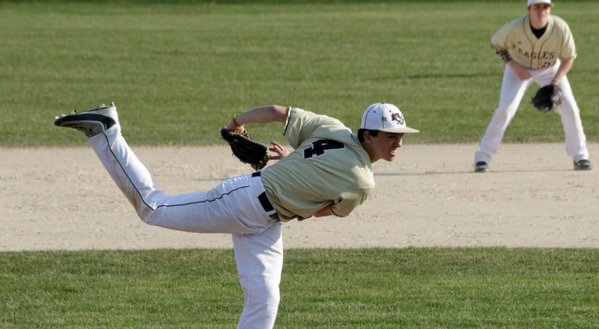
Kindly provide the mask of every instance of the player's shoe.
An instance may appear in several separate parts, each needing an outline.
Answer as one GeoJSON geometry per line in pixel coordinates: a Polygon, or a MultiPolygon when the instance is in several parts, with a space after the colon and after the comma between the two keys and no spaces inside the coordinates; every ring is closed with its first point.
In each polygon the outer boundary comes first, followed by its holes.
{"type": "Polygon", "coordinates": [[[84,132],[88,138],[103,132],[119,122],[115,104],[112,103],[107,105],[105,104],[100,105],[96,108],[84,111],[74,111],[68,114],[62,114],[55,118],[54,124],[57,126],[77,129],[84,132]]]}
{"type": "Polygon", "coordinates": [[[486,171],[488,167],[488,163],[484,161],[479,161],[475,163],[474,170],[477,173],[482,173],[486,172],[486,171]]]}
{"type": "Polygon", "coordinates": [[[592,168],[590,161],[586,159],[581,159],[583,160],[575,161],[574,162],[574,169],[577,170],[591,170],[592,168]]]}

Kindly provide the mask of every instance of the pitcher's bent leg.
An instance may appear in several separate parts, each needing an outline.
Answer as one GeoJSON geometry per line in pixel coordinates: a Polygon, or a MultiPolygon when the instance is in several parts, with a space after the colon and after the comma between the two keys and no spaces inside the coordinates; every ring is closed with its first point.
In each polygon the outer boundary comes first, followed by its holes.
{"type": "Polygon", "coordinates": [[[244,308],[236,329],[268,329],[273,328],[276,319],[280,297],[279,287],[283,264],[282,224],[279,222],[260,234],[252,235],[233,235],[235,257],[241,285],[244,293],[244,308]]]}
{"type": "Polygon", "coordinates": [[[258,193],[248,177],[242,176],[227,180],[214,189],[206,192],[199,192],[176,195],[168,195],[162,192],[154,183],[152,176],[130,148],[121,134],[119,124],[117,124],[104,132],[89,138],[89,142],[106,169],[117,185],[133,206],[141,219],[148,224],[177,230],[194,232],[248,234],[260,232],[267,224],[263,217],[263,211],[257,208],[257,202],[251,197],[258,193]]]}

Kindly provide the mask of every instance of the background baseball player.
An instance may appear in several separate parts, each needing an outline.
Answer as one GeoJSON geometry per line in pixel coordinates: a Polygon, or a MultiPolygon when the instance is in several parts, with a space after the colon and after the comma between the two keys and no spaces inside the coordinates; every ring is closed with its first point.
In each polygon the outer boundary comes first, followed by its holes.
{"type": "Polygon", "coordinates": [[[374,188],[374,180],[371,164],[381,159],[392,161],[401,146],[404,133],[419,132],[408,127],[400,110],[392,104],[376,103],[364,110],[361,126],[357,136],[336,119],[297,108],[274,105],[256,108],[236,117],[226,128],[232,130],[243,130],[246,123],[284,122],[283,134],[295,151],[289,153],[276,142],[269,148],[280,161],[257,172],[228,179],[209,191],[168,196],[156,186],[149,172],[129,147],[122,135],[116,108],[113,104],[82,112],[76,112],[56,118],[55,125],[78,129],[85,132],[92,147],[115,182],[131,203],[144,223],[182,231],[232,233],[234,252],[240,281],[245,297],[244,308],[237,328],[273,328],[280,300],[279,287],[283,263],[282,221],[332,215],[347,216],[364,201],[374,188]]]}
{"type": "Polygon", "coordinates": [[[497,53],[506,63],[503,79],[499,104],[480,142],[480,147],[475,156],[475,172],[485,172],[490,161],[497,151],[506,129],[513,118],[528,87],[534,82],[542,86],[550,84],[558,85],[562,92],[561,103],[555,110],[560,115],[565,135],[566,153],[573,158],[575,170],[591,170],[585,136],[578,108],[566,75],[570,70],[577,55],[574,40],[569,27],[563,19],[551,15],[551,0],[528,0],[528,15],[515,19],[504,26],[491,38],[491,44],[497,53]]]}

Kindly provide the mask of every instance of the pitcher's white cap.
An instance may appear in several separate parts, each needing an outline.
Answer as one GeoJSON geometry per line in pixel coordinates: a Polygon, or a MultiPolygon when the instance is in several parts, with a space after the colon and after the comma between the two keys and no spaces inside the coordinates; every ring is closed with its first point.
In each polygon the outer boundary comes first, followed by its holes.
{"type": "Polygon", "coordinates": [[[528,0],[528,6],[529,6],[537,4],[543,3],[551,5],[551,0],[528,0]]]}
{"type": "Polygon", "coordinates": [[[404,117],[400,110],[394,105],[386,103],[376,103],[367,107],[363,114],[362,120],[360,128],[370,130],[377,130],[390,133],[418,133],[418,130],[408,127],[404,117]]]}

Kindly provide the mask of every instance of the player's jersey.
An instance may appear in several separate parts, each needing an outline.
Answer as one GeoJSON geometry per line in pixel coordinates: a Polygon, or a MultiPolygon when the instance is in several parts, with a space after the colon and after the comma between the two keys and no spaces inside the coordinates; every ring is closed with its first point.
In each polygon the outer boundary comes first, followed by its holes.
{"type": "Polygon", "coordinates": [[[576,57],[576,50],[574,40],[570,28],[564,20],[556,16],[550,16],[548,20],[548,25],[544,34],[539,39],[534,35],[530,24],[530,20],[528,16],[524,16],[516,19],[503,26],[491,39],[491,45],[495,50],[507,49],[512,59],[524,67],[535,70],[552,67],[558,59],[572,59],[576,57]]]}
{"type": "Polygon", "coordinates": [[[263,183],[270,199],[283,221],[287,221],[295,218],[302,219],[310,217],[317,211],[329,205],[336,216],[346,216],[366,199],[375,186],[373,174],[369,157],[356,136],[337,119],[296,108],[289,108],[288,118],[284,131],[289,143],[295,150],[274,165],[265,168],[262,172],[263,183]]]}

